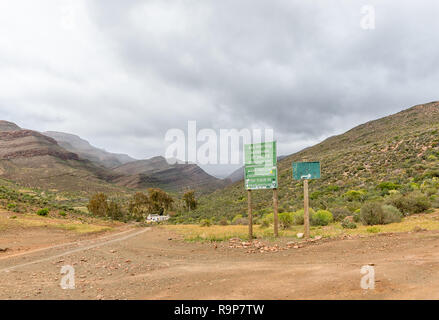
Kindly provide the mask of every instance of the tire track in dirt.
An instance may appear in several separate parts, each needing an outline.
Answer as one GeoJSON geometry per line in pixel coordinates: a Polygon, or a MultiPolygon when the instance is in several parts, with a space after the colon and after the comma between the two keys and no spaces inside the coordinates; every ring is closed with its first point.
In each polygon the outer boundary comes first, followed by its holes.
{"type": "MultiPolygon", "coordinates": [[[[8,272],[15,269],[26,266],[39,263],[48,261],[79,252],[88,250],[92,249],[109,244],[126,240],[133,237],[137,236],[150,230],[150,228],[145,228],[145,229],[120,237],[113,239],[84,246],[64,252],[59,254],[53,255],[24,263],[15,265],[1,269],[0,268],[0,272],[8,272]]],[[[34,250],[33,251],[7,257],[4,257],[4,259],[11,258],[24,255],[42,251],[49,250],[76,244],[81,245],[77,241],[76,243],[72,243],[53,246],[51,247],[34,250]]],[[[100,238],[88,241],[100,241],[100,240],[122,235],[132,231],[133,230],[128,230],[123,232],[100,238]]]]}

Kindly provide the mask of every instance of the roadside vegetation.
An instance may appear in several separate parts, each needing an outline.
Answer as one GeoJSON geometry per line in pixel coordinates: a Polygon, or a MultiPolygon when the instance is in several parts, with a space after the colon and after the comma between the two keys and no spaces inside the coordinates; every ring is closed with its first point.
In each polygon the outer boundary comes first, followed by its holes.
{"type": "MultiPolygon", "coordinates": [[[[433,213],[418,214],[405,217],[400,222],[396,222],[383,225],[378,225],[372,226],[360,224],[355,224],[355,228],[348,228],[344,226],[344,222],[333,222],[325,226],[310,226],[311,237],[315,237],[332,238],[345,235],[351,235],[370,236],[379,233],[416,232],[427,230],[439,230],[439,210],[433,213]]],[[[228,241],[229,239],[236,238],[244,240],[248,240],[248,227],[244,225],[229,225],[225,226],[221,225],[168,225],[161,226],[182,236],[185,241],[194,242],[228,241]]],[[[266,228],[260,225],[255,225],[253,230],[255,238],[273,241],[279,241],[297,239],[297,234],[303,232],[303,226],[299,225],[293,225],[286,229],[279,229],[279,239],[274,238],[273,232],[273,228],[266,228]]]]}

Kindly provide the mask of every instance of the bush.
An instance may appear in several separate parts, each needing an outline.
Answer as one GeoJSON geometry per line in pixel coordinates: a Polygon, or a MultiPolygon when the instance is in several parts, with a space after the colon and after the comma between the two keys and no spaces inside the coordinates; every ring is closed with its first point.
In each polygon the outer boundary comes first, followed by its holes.
{"type": "Polygon", "coordinates": [[[264,219],[262,219],[260,224],[261,228],[268,228],[270,226],[270,222],[268,220],[264,219]]]}
{"type": "Polygon", "coordinates": [[[329,224],[329,223],[333,221],[333,217],[332,213],[326,210],[319,210],[311,216],[311,224],[314,226],[325,226],[329,224]]]}
{"type": "MultiPolygon", "coordinates": [[[[304,209],[301,209],[295,212],[291,213],[290,212],[292,219],[292,224],[295,225],[303,225],[304,223],[304,209]]],[[[315,213],[313,209],[309,207],[309,211],[310,219],[311,220],[312,215],[315,213]]]]}
{"type": "Polygon", "coordinates": [[[383,194],[388,194],[390,190],[396,190],[402,187],[401,186],[401,185],[395,183],[389,182],[382,182],[376,187],[381,190],[383,194]]]}
{"type": "Polygon", "coordinates": [[[348,201],[364,201],[366,197],[366,192],[363,190],[350,190],[343,194],[343,197],[348,201]]]}
{"type": "Polygon", "coordinates": [[[382,205],[380,203],[374,202],[366,202],[361,209],[360,214],[360,218],[361,222],[365,225],[374,225],[383,224],[384,218],[384,213],[382,209],[382,205]]]}
{"type": "Polygon", "coordinates": [[[361,209],[358,209],[354,211],[353,216],[353,221],[358,223],[359,221],[360,223],[361,219],[360,215],[361,209]]]}
{"type": "Polygon", "coordinates": [[[65,211],[60,211],[59,214],[60,216],[65,217],[67,215],[65,211]]]}
{"type": "Polygon", "coordinates": [[[341,221],[346,217],[352,214],[350,212],[346,207],[339,207],[337,208],[331,209],[332,214],[335,221],[341,221]]]}
{"type": "Polygon", "coordinates": [[[397,208],[405,215],[409,215],[423,212],[432,207],[432,205],[427,196],[418,191],[414,191],[405,195],[397,195],[391,196],[386,199],[386,204],[389,204],[397,208]]]}
{"type": "Polygon", "coordinates": [[[13,209],[17,207],[17,204],[13,203],[9,203],[7,206],[8,209],[13,209]]]}
{"type": "Polygon", "coordinates": [[[387,224],[396,222],[400,222],[402,218],[402,214],[396,207],[389,205],[383,205],[377,202],[371,202],[365,204],[361,209],[360,214],[360,218],[363,224],[368,225],[374,225],[387,224]]]}
{"type": "Polygon", "coordinates": [[[382,230],[378,227],[375,226],[371,227],[370,227],[365,230],[369,233],[378,233],[382,230]]]}
{"type": "Polygon", "coordinates": [[[348,218],[345,218],[341,223],[342,228],[347,229],[353,229],[357,228],[357,225],[352,221],[348,218]]]}
{"type": "Polygon", "coordinates": [[[49,209],[47,208],[43,208],[45,209],[41,209],[37,211],[37,215],[42,216],[47,216],[49,212],[49,209]]]}
{"type": "Polygon", "coordinates": [[[235,222],[239,219],[241,219],[244,217],[240,214],[236,215],[232,220],[232,224],[238,224],[235,222]]]}
{"type": "Polygon", "coordinates": [[[211,221],[208,219],[202,219],[200,222],[200,226],[203,227],[210,227],[211,225],[211,221]]]}
{"type": "Polygon", "coordinates": [[[389,205],[383,205],[382,208],[384,216],[383,219],[383,224],[393,223],[396,222],[400,222],[402,218],[403,215],[402,214],[396,207],[389,205]]]}
{"type": "Polygon", "coordinates": [[[284,212],[279,214],[279,222],[282,229],[287,229],[293,224],[293,220],[292,213],[284,212]]]}
{"type": "Polygon", "coordinates": [[[235,220],[234,223],[236,225],[248,225],[249,223],[249,222],[248,218],[239,218],[235,220]]]}
{"type": "Polygon", "coordinates": [[[226,218],[223,218],[219,221],[219,225],[225,226],[229,224],[226,218]]]}
{"type": "Polygon", "coordinates": [[[270,226],[271,223],[273,223],[274,219],[273,213],[269,213],[271,214],[266,214],[261,220],[261,226],[262,228],[266,228],[270,226]]]}

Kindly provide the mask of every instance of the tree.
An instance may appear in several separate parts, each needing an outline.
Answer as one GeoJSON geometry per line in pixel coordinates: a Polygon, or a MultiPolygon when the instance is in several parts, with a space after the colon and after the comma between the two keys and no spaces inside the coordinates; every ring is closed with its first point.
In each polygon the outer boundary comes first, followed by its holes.
{"type": "Polygon", "coordinates": [[[112,201],[111,201],[108,206],[108,210],[107,215],[113,220],[122,220],[123,218],[123,213],[121,207],[116,202],[112,201]]]}
{"type": "Polygon", "coordinates": [[[153,214],[156,214],[163,215],[166,211],[171,209],[174,201],[172,197],[170,196],[164,191],[158,188],[151,188],[149,189],[148,190],[149,196],[149,200],[148,205],[149,209],[148,211],[153,214]]]}
{"type": "Polygon", "coordinates": [[[98,193],[94,195],[93,195],[89,201],[89,204],[86,206],[91,214],[101,217],[105,217],[107,215],[108,209],[107,196],[103,193],[98,193]]]}
{"type": "Polygon", "coordinates": [[[148,196],[141,192],[138,192],[133,196],[132,200],[130,200],[128,208],[131,215],[138,221],[142,220],[147,213],[149,208],[149,200],[148,196]]]}
{"type": "Polygon", "coordinates": [[[186,209],[190,211],[191,210],[193,210],[197,208],[198,203],[195,197],[195,191],[193,190],[189,190],[185,192],[183,196],[183,201],[184,199],[186,209]]]}

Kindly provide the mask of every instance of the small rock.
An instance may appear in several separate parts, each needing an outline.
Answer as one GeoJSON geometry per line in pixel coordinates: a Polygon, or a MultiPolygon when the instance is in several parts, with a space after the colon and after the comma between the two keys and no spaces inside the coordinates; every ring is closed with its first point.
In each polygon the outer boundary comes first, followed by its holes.
{"type": "Polygon", "coordinates": [[[304,234],[305,233],[297,233],[297,238],[300,238],[298,239],[303,238],[304,234]]]}

